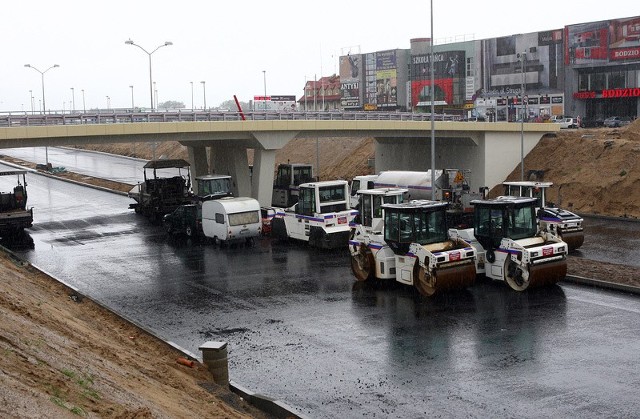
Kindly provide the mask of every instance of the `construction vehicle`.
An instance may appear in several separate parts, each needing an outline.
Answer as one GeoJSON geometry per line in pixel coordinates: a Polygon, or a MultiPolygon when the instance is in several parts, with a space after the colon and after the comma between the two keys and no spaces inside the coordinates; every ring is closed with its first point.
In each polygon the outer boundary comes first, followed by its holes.
{"type": "Polygon", "coordinates": [[[137,202],[128,207],[156,222],[160,222],[165,214],[171,213],[180,206],[191,201],[193,197],[191,190],[190,167],[189,163],[181,159],[163,159],[149,161],[143,166],[144,174],[144,181],[131,189],[127,195],[137,202]],[[165,177],[160,175],[171,175],[165,177]]]}
{"type": "Polygon", "coordinates": [[[503,182],[504,190],[504,195],[530,197],[537,199],[536,212],[541,228],[546,230],[554,234],[567,243],[569,252],[581,247],[584,242],[583,218],[570,211],[558,208],[546,200],[546,190],[554,185],[551,182],[523,181],[510,181],[503,182]]]}
{"type": "Polygon", "coordinates": [[[190,237],[199,238],[204,237],[204,233],[202,223],[202,208],[204,202],[233,196],[232,189],[232,177],[227,175],[222,175],[211,174],[196,177],[197,193],[192,195],[189,202],[181,205],[173,211],[163,216],[163,224],[168,234],[180,234],[190,237]]]}
{"type": "Polygon", "coordinates": [[[33,222],[33,208],[27,208],[27,188],[26,175],[27,171],[23,170],[0,171],[0,177],[7,176],[17,176],[17,183],[10,192],[0,192],[0,237],[10,240],[18,238],[24,233],[24,229],[32,226],[33,222]]]}
{"type": "Polygon", "coordinates": [[[277,207],[290,207],[298,201],[298,190],[300,184],[311,182],[314,180],[313,175],[313,169],[311,165],[307,164],[288,164],[279,164],[274,182],[272,197],[272,206],[277,207]]]}
{"type": "MultiPolygon", "coordinates": [[[[450,203],[447,210],[448,224],[454,226],[471,226],[473,209],[469,203],[474,199],[483,199],[485,187],[478,192],[472,192],[468,182],[471,171],[464,169],[445,169],[435,171],[435,200],[445,201],[450,203]]],[[[407,189],[406,200],[418,199],[427,200],[432,200],[432,187],[431,170],[425,171],[383,171],[376,175],[356,176],[352,181],[351,193],[353,206],[357,203],[357,191],[366,189],[396,187],[407,189]]]]}
{"type": "Polygon", "coordinates": [[[494,199],[475,200],[471,202],[474,208],[474,227],[466,229],[449,229],[451,237],[463,240],[471,244],[476,251],[476,270],[478,274],[483,274],[488,278],[506,282],[513,290],[522,291],[532,287],[554,284],[566,277],[568,245],[554,234],[539,227],[536,218],[537,199],[525,197],[502,196],[494,199]]]}
{"type": "Polygon", "coordinates": [[[331,249],[347,246],[350,233],[350,225],[358,212],[349,208],[348,182],[342,180],[305,183],[299,186],[299,198],[297,203],[288,208],[274,208],[275,214],[272,219],[271,234],[274,238],[285,239],[294,239],[307,242],[311,246],[319,248],[331,249]]]}
{"type": "MultiPolygon", "coordinates": [[[[376,218],[371,218],[372,222],[355,226],[349,243],[352,271],[357,280],[362,281],[373,279],[394,279],[398,282],[415,287],[421,295],[430,296],[446,290],[463,289],[473,284],[476,276],[475,263],[475,249],[465,240],[449,237],[446,220],[447,202],[423,200],[414,200],[407,202],[382,204],[383,222],[376,224],[376,218]]],[[[360,201],[363,209],[367,212],[366,197],[360,201]]],[[[367,191],[362,191],[362,197],[366,196],[367,191]]]]}

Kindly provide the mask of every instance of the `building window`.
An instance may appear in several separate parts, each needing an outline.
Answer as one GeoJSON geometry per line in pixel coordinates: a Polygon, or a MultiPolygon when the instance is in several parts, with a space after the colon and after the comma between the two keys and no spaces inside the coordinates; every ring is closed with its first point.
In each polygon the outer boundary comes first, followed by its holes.
{"type": "Polygon", "coordinates": [[[589,74],[579,74],[578,77],[578,90],[581,91],[588,91],[589,89],[589,74]]]}
{"type": "Polygon", "coordinates": [[[590,79],[590,90],[602,90],[606,89],[606,75],[603,73],[592,73],[590,79]]]}
{"type": "Polygon", "coordinates": [[[474,75],[473,57],[468,57],[466,60],[466,76],[469,77],[473,77],[474,75]]]}
{"type": "Polygon", "coordinates": [[[613,72],[609,74],[608,87],[610,89],[620,88],[624,88],[627,87],[626,80],[626,73],[621,71],[622,72],[613,72]]]}

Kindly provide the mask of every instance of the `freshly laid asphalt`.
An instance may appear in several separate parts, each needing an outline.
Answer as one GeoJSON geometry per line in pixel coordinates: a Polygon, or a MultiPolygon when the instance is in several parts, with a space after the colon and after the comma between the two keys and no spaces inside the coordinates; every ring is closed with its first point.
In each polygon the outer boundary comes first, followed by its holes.
{"type": "Polygon", "coordinates": [[[640,409],[638,394],[637,355],[640,351],[640,300],[634,295],[563,283],[554,287],[517,294],[501,283],[480,281],[466,291],[425,299],[401,284],[364,284],[353,281],[347,251],[323,252],[298,244],[261,239],[254,245],[222,248],[167,237],[160,227],[152,225],[127,208],[131,201],[123,196],[90,189],[33,174],[29,176],[29,204],[34,206],[33,249],[17,250],[27,260],[157,334],[197,354],[199,345],[211,339],[229,342],[230,378],[254,391],[280,399],[310,417],[578,417],[634,417],[640,409]]]}

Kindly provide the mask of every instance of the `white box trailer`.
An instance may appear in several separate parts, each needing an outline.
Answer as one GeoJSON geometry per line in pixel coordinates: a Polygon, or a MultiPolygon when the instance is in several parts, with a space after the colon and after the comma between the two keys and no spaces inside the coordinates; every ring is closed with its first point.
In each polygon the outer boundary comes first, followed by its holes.
{"type": "Polygon", "coordinates": [[[205,237],[212,239],[217,242],[224,242],[244,240],[250,240],[256,237],[260,236],[262,227],[261,210],[259,202],[253,198],[245,197],[228,197],[222,199],[206,201],[202,203],[202,227],[205,237]]]}

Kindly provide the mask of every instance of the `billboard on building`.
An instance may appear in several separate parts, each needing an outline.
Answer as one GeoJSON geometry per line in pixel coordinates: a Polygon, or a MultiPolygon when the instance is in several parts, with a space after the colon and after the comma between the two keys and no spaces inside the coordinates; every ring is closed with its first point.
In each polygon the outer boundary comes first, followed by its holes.
{"type": "MultiPolygon", "coordinates": [[[[460,103],[455,103],[455,86],[458,85],[465,87],[467,82],[464,65],[466,58],[465,51],[447,51],[443,52],[438,52],[433,54],[434,79],[434,105],[445,105],[462,104],[460,103]]],[[[414,106],[427,106],[431,104],[431,75],[430,54],[420,54],[411,56],[410,77],[412,81],[411,92],[411,101],[414,106]]]]}
{"type": "Polygon", "coordinates": [[[363,62],[361,54],[350,55],[340,57],[339,62],[341,89],[341,107],[346,109],[351,108],[357,108],[361,107],[360,97],[363,62]]]}
{"type": "Polygon", "coordinates": [[[271,95],[269,96],[254,96],[254,108],[257,112],[258,110],[265,111],[263,110],[272,111],[294,111],[297,109],[296,104],[296,95],[271,95]]]}
{"type": "Polygon", "coordinates": [[[397,107],[397,59],[395,50],[376,52],[376,103],[379,108],[397,107]]]}
{"type": "Polygon", "coordinates": [[[640,61],[640,17],[629,18],[595,22],[567,26],[565,30],[567,39],[565,51],[565,63],[574,66],[589,66],[628,63],[640,61]]]}

